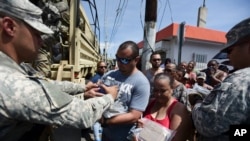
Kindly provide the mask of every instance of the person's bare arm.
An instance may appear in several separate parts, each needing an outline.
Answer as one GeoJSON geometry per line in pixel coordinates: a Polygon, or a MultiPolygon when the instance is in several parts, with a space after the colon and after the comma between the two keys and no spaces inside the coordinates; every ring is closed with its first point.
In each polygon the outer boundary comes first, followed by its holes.
{"type": "Polygon", "coordinates": [[[108,119],[102,120],[101,119],[101,124],[106,125],[124,124],[128,124],[137,122],[137,120],[141,117],[142,113],[143,112],[136,110],[132,109],[127,113],[121,114],[108,119]]]}
{"type": "Polygon", "coordinates": [[[187,111],[186,107],[182,104],[180,103],[176,103],[178,104],[174,107],[172,113],[171,111],[170,129],[176,131],[176,133],[172,141],[183,141],[189,139],[187,140],[192,140],[192,138],[194,135],[194,128],[192,122],[191,113],[187,111]]]}
{"type": "Polygon", "coordinates": [[[221,83],[225,78],[224,73],[222,71],[218,70],[219,71],[215,73],[212,77],[214,81],[215,82],[217,83],[215,84],[221,83]]]}

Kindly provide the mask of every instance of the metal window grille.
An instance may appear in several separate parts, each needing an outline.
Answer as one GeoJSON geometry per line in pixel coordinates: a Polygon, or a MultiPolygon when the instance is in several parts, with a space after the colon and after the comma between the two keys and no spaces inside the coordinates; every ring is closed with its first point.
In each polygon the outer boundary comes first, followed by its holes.
{"type": "Polygon", "coordinates": [[[200,70],[205,69],[207,66],[207,55],[205,54],[195,54],[194,52],[193,56],[193,60],[196,62],[196,66],[195,69],[200,70]]]}

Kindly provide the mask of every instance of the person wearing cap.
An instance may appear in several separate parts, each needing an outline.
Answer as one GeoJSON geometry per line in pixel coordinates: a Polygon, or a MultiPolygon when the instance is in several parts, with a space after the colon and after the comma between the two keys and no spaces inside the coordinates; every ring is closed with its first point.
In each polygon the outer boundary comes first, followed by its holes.
{"type": "Polygon", "coordinates": [[[42,11],[27,0],[1,0],[0,3],[0,74],[1,77],[0,82],[0,122],[0,140],[2,141],[37,140],[43,130],[42,125],[50,125],[79,128],[85,128],[90,127],[99,119],[100,119],[103,112],[110,107],[117,95],[118,86],[108,87],[102,85],[108,94],[101,97],[91,99],[85,101],[74,97],[68,94],[87,93],[96,93],[99,89],[97,85],[92,84],[85,87],[81,85],[70,82],[59,82],[43,78],[45,77],[33,75],[34,70],[24,65],[23,62],[27,61],[31,61],[37,57],[38,50],[42,43],[41,34],[53,34],[52,30],[42,23],[41,17],[42,11]],[[35,131],[37,135],[29,134],[31,131],[35,131]]]}
{"type": "Polygon", "coordinates": [[[213,87],[205,83],[206,79],[206,73],[204,72],[199,72],[197,75],[197,79],[196,84],[208,90],[212,90],[213,88],[213,87]]]}
{"type": "Polygon", "coordinates": [[[209,95],[206,96],[203,100],[199,97],[193,98],[192,102],[191,102],[194,106],[192,113],[193,121],[196,128],[199,134],[199,140],[211,140],[215,141],[217,140],[221,141],[225,140],[229,140],[229,133],[230,125],[250,124],[250,102],[249,104],[250,98],[250,42],[250,17],[242,21],[237,24],[229,30],[226,35],[227,41],[225,49],[221,50],[221,53],[227,53],[230,61],[230,64],[234,67],[235,71],[227,76],[220,84],[216,85],[209,95]]]}

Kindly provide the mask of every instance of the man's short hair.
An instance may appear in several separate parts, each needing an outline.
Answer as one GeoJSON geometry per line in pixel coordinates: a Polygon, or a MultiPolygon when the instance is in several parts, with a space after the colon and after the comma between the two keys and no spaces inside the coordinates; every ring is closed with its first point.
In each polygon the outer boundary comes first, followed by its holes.
{"type": "Polygon", "coordinates": [[[139,48],[137,44],[135,42],[131,41],[127,41],[123,42],[119,47],[118,50],[122,50],[127,48],[131,48],[133,53],[132,57],[136,57],[139,56],[139,48]]]}

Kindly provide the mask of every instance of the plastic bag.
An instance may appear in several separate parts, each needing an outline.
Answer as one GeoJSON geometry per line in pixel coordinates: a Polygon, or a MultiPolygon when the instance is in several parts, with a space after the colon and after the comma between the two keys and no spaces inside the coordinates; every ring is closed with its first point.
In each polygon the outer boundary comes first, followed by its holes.
{"type": "Polygon", "coordinates": [[[158,123],[153,121],[146,118],[144,118],[142,119],[143,123],[143,128],[138,128],[132,127],[130,131],[130,136],[129,134],[128,139],[131,139],[132,135],[136,136],[138,140],[139,141],[171,141],[171,140],[174,136],[176,132],[177,131],[171,130],[158,123]]]}
{"type": "Polygon", "coordinates": [[[193,89],[202,94],[203,94],[204,98],[205,97],[209,94],[210,94],[211,91],[201,86],[199,86],[196,82],[195,85],[194,84],[193,89]]]}

